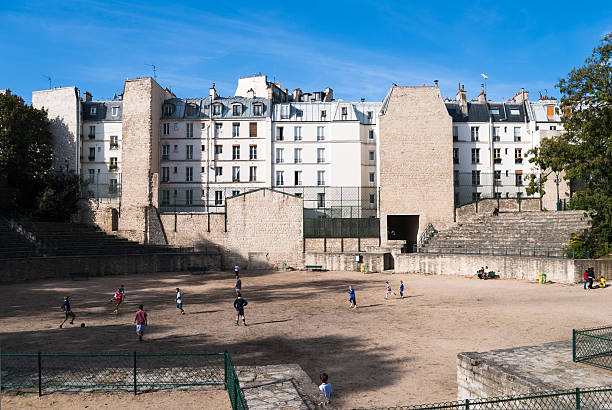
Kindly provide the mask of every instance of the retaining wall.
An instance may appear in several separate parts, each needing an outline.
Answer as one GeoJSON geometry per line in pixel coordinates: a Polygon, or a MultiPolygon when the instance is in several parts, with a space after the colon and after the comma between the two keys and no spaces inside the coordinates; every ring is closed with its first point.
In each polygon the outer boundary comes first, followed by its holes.
{"type": "Polygon", "coordinates": [[[320,265],[323,269],[337,271],[360,271],[361,264],[368,264],[368,272],[381,272],[384,268],[384,253],[360,253],[361,257],[361,262],[356,262],[355,253],[349,252],[306,252],[304,255],[305,265],[320,265]]]}
{"type": "Polygon", "coordinates": [[[197,252],[195,253],[171,254],[163,253],[149,254],[82,256],[35,257],[5,260],[0,264],[0,282],[13,282],[51,278],[70,278],[70,273],[79,272],[88,272],[92,276],[164,272],[185,271],[190,266],[204,266],[210,269],[219,269],[221,262],[221,254],[212,252],[197,252]]]}

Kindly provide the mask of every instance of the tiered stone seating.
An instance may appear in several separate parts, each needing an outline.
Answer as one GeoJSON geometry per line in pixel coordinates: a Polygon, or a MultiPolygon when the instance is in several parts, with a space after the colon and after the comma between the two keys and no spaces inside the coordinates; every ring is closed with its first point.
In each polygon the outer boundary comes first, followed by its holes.
{"type": "Polygon", "coordinates": [[[0,259],[19,258],[33,256],[34,252],[27,242],[23,240],[16,234],[11,231],[6,221],[0,219],[0,259]]]}

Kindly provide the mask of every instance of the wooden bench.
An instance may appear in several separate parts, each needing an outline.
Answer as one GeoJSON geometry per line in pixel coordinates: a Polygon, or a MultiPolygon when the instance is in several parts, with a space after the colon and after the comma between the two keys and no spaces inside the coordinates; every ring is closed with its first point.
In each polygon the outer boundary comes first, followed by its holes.
{"type": "Polygon", "coordinates": [[[323,270],[321,265],[306,265],[305,268],[306,270],[311,271],[321,271],[323,270]]]}
{"type": "Polygon", "coordinates": [[[200,274],[205,274],[207,270],[207,267],[197,266],[191,266],[187,268],[188,271],[195,275],[200,274]]]}
{"type": "Polygon", "coordinates": [[[88,280],[89,278],[89,273],[87,272],[72,272],[74,273],[70,273],[72,280],[77,280],[81,279],[84,280],[88,280]]]}

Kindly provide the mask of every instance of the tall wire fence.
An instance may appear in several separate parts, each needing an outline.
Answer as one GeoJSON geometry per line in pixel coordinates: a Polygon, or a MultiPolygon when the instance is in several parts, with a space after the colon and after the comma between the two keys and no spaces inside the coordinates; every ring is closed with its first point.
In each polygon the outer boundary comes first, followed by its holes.
{"type": "Polygon", "coordinates": [[[0,386],[4,391],[27,392],[36,392],[40,395],[56,392],[77,392],[85,390],[118,391],[138,393],[144,391],[210,386],[222,386],[227,390],[233,409],[248,409],[230,354],[226,351],[222,353],[166,353],[160,354],[144,353],[74,354],[40,353],[28,354],[0,353],[0,367],[2,375],[0,386]]]}
{"type": "Polygon", "coordinates": [[[612,326],[605,326],[593,328],[573,330],[572,344],[573,362],[581,362],[603,368],[612,370],[612,326]]]}
{"type": "Polygon", "coordinates": [[[121,186],[122,176],[120,172],[96,172],[81,175],[82,190],[81,188],[82,198],[93,198],[101,200],[104,202],[119,202],[121,195],[121,186]]]}
{"type": "Polygon", "coordinates": [[[529,183],[528,179],[529,173],[509,172],[503,170],[491,172],[482,172],[478,170],[474,170],[470,172],[464,172],[454,171],[455,205],[459,206],[485,199],[512,199],[539,198],[538,193],[528,197],[526,190],[529,183]]]}

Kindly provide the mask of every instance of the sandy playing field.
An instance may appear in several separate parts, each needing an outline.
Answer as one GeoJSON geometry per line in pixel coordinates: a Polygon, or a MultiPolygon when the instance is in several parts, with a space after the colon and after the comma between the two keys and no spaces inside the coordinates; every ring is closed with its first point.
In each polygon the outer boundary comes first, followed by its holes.
{"type": "Polygon", "coordinates": [[[584,291],[581,285],[539,284],[513,280],[481,280],[461,277],[361,274],[354,272],[242,272],[243,294],[249,303],[246,309],[248,327],[236,327],[233,316],[234,273],[220,272],[197,276],[183,273],[93,278],[88,281],[57,280],[5,285],[1,287],[0,328],[3,352],[132,352],[212,352],[229,350],[237,365],[297,363],[318,383],[318,373],[325,371],[330,375],[335,403],[342,408],[395,405],[456,399],[456,354],[462,351],[479,351],[540,343],[571,338],[571,329],[607,324],[612,310],[609,301],[612,289],[584,291]],[[72,307],[77,316],[76,323],[86,322],[86,329],[68,325],[65,329],[57,328],[63,316],[59,308],[64,294],[72,295],[72,307]],[[138,303],[144,304],[150,320],[145,342],[139,343],[134,332],[133,317],[138,303]],[[114,287],[125,283],[127,297],[119,317],[111,314],[112,308],[108,301],[114,287]],[[407,297],[384,300],[385,280],[389,280],[396,292],[401,279],[405,283],[407,297]],[[185,316],[179,315],[173,301],[176,286],[183,288],[185,316]],[[350,283],[355,287],[359,309],[349,310],[346,290],[350,283]]]}

